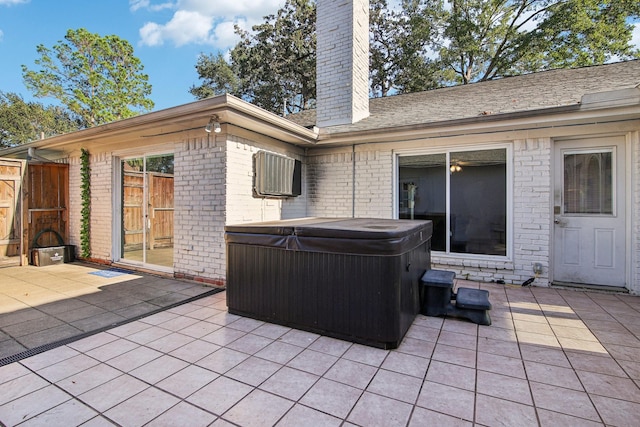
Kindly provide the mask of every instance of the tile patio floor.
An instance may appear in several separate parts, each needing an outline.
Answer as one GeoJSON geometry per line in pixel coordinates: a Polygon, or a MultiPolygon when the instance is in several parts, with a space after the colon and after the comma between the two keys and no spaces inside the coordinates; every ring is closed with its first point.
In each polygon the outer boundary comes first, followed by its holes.
{"type": "Polygon", "coordinates": [[[640,415],[640,297],[542,288],[526,288],[458,281],[458,285],[487,288],[491,293],[493,326],[479,326],[464,321],[418,316],[398,350],[376,349],[228,314],[224,292],[202,298],[0,368],[0,419],[5,425],[164,426],[341,426],[639,426],[640,415]]]}
{"type": "Polygon", "coordinates": [[[8,359],[19,353],[120,323],[184,301],[196,296],[210,292],[213,288],[193,282],[182,281],[145,274],[129,272],[83,263],[72,263],[43,267],[6,267],[0,269],[0,361],[8,359]]]}

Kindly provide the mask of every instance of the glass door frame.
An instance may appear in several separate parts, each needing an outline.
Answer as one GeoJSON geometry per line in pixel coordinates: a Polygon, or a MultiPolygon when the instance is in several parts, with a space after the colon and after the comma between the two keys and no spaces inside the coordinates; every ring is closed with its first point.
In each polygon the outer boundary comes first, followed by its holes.
{"type": "MultiPolygon", "coordinates": [[[[112,257],[115,262],[143,267],[152,270],[169,273],[174,273],[173,265],[167,266],[156,264],[150,264],[145,261],[145,256],[143,255],[143,261],[139,261],[128,259],[124,257],[124,235],[123,212],[123,175],[122,162],[127,160],[139,158],[144,159],[144,170],[146,170],[146,159],[152,157],[157,157],[169,155],[174,156],[175,163],[175,150],[172,143],[170,149],[168,145],[163,149],[159,150],[147,151],[134,150],[119,153],[112,157],[112,185],[113,190],[112,195],[113,199],[112,248],[112,257]]],[[[147,177],[144,173],[144,178],[143,199],[148,202],[148,192],[147,177]]],[[[147,228],[145,224],[143,227],[143,254],[146,252],[146,238],[147,228]]],[[[145,213],[148,208],[148,203],[143,203],[143,221],[146,221],[145,213]]]]}

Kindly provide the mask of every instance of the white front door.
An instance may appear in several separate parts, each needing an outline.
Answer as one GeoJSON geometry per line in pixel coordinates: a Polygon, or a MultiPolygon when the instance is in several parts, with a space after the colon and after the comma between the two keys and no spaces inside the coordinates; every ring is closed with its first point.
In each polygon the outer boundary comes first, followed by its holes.
{"type": "Polygon", "coordinates": [[[553,282],[559,282],[621,287],[626,286],[625,173],[625,138],[621,136],[569,141],[563,141],[555,143],[554,214],[554,247],[553,282]]]}

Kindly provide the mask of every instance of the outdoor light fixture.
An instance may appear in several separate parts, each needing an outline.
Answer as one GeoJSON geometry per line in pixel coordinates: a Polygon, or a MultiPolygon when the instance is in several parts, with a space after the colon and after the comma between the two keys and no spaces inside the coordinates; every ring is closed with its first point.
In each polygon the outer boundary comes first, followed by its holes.
{"type": "Polygon", "coordinates": [[[219,122],[218,121],[218,117],[219,116],[216,115],[212,116],[205,128],[205,131],[209,133],[213,132],[216,133],[220,133],[221,131],[221,127],[219,122]]]}
{"type": "Polygon", "coordinates": [[[450,172],[452,173],[456,172],[460,172],[462,169],[462,167],[456,164],[457,165],[451,165],[450,168],[450,172]]]}

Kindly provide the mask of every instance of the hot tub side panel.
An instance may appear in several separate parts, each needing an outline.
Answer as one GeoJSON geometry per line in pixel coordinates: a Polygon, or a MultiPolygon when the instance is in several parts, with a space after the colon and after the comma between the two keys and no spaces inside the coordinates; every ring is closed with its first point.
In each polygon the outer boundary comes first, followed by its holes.
{"type": "Polygon", "coordinates": [[[354,255],[317,252],[294,251],[281,248],[265,247],[232,243],[227,244],[227,301],[230,312],[267,321],[379,347],[396,348],[420,309],[419,279],[424,271],[429,268],[429,241],[410,251],[393,256],[354,255]]]}

